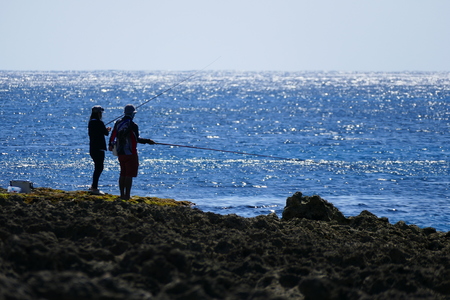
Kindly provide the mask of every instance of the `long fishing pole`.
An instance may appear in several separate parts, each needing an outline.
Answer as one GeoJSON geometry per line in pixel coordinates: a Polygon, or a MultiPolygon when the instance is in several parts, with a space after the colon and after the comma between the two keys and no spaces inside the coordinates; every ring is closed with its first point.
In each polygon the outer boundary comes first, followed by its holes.
{"type": "Polygon", "coordinates": [[[284,160],[297,161],[304,161],[303,159],[291,158],[278,157],[278,156],[265,155],[250,153],[234,151],[227,150],[223,150],[208,148],[200,147],[185,145],[172,144],[164,143],[160,143],[156,142],[155,144],[160,145],[172,146],[177,147],[183,147],[188,148],[205,150],[223,152],[245,155],[254,156],[264,157],[268,158],[284,160]]]}
{"type": "MultiPolygon", "coordinates": [[[[219,57],[210,63],[206,66],[199,70],[198,70],[189,76],[182,80],[171,86],[167,89],[161,92],[153,97],[137,106],[136,105],[136,109],[159,97],[167,92],[180,85],[194,76],[199,72],[202,71],[211,65],[219,59],[221,57],[219,57]]],[[[123,114],[118,117],[105,124],[106,125],[107,125],[115,121],[124,116],[124,114],[123,114]]]]}

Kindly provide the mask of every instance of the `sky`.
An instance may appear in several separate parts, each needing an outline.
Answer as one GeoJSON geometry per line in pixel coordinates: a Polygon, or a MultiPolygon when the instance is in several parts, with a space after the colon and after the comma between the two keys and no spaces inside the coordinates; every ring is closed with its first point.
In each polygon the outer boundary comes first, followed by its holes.
{"type": "Polygon", "coordinates": [[[121,70],[168,71],[191,70],[283,71],[450,71],[450,0],[157,0],[0,0],[0,70],[121,70]]]}

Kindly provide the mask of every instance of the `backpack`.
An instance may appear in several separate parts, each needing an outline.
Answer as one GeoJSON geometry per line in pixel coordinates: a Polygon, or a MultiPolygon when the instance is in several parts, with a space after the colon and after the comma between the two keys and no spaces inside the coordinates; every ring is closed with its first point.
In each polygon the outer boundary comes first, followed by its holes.
{"type": "Polygon", "coordinates": [[[126,119],[128,120],[121,121],[117,125],[117,129],[116,140],[115,144],[113,148],[113,154],[117,156],[117,155],[122,154],[129,155],[131,150],[130,147],[130,139],[131,123],[131,119],[126,119]]]}

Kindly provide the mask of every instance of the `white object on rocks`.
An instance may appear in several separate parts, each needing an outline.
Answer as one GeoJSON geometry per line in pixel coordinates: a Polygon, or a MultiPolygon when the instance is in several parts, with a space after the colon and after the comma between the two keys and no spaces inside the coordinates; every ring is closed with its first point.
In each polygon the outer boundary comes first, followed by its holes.
{"type": "Polygon", "coordinates": [[[20,193],[30,193],[33,188],[33,183],[29,181],[19,180],[14,180],[10,181],[10,187],[16,187],[20,188],[20,193]]]}

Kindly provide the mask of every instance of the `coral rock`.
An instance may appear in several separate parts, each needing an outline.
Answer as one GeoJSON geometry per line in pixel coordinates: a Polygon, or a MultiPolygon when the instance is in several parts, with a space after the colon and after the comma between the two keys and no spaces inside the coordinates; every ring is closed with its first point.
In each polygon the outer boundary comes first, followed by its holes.
{"type": "Polygon", "coordinates": [[[347,219],[345,217],[334,205],[323,199],[320,196],[316,195],[310,197],[308,196],[303,196],[301,192],[297,192],[292,196],[287,198],[286,205],[283,212],[282,216],[283,220],[289,220],[293,218],[303,218],[312,220],[327,221],[331,221],[333,220],[339,223],[347,223],[347,219]]]}

